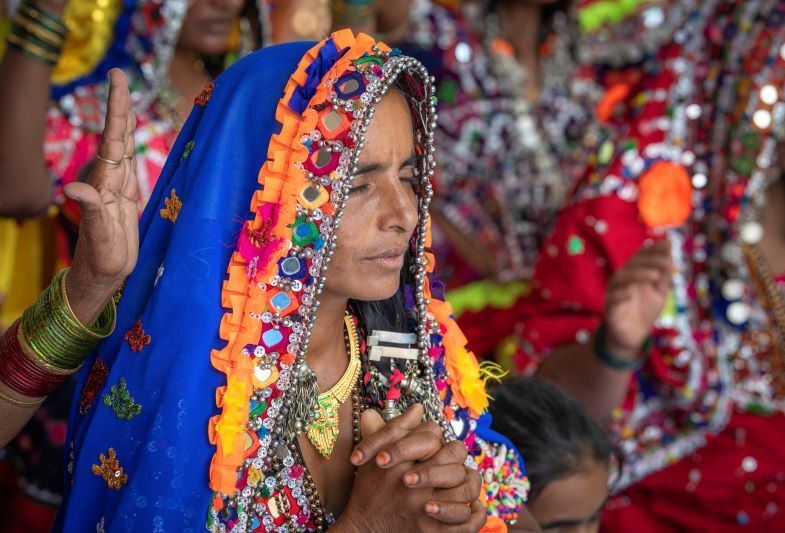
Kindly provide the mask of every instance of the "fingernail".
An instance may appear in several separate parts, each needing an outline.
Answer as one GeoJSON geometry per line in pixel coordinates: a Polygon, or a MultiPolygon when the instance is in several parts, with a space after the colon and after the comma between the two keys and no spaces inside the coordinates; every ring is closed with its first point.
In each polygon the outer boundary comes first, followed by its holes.
{"type": "Polygon", "coordinates": [[[439,513],[439,505],[433,502],[428,502],[425,507],[426,512],[429,514],[434,515],[439,513]]]}
{"type": "Polygon", "coordinates": [[[386,452],[381,452],[377,457],[376,461],[379,466],[384,466],[390,463],[391,459],[390,453],[386,452]]]}
{"type": "Polygon", "coordinates": [[[353,464],[357,465],[358,464],[362,461],[363,457],[363,453],[359,450],[355,450],[350,456],[350,460],[353,464]]]}
{"type": "Polygon", "coordinates": [[[418,474],[414,472],[408,472],[410,473],[405,474],[404,479],[405,483],[410,486],[416,485],[420,479],[418,474]]]}

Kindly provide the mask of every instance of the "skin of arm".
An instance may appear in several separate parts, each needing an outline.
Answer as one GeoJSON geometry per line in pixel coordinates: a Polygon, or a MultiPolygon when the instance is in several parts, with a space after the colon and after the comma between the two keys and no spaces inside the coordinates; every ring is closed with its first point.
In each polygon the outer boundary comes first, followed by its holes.
{"type": "MultiPolygon", "coordinates": [[[[3,193],[0,197],[0,216],[22,218],[35,216],[49,205],[53,192],[53,184],[45,169],[43,150],[47,108],[49,101],[51,66],[28,57],[9,46],[0,64],[0,78],[9,82],[0,84],[0,99],[4,104],[4,116],[0,123],[0,189],[3,193]]],[[[36,0],[36,6],[55,17],[61,18],[65,7],[66,1],[36,0]]]]}

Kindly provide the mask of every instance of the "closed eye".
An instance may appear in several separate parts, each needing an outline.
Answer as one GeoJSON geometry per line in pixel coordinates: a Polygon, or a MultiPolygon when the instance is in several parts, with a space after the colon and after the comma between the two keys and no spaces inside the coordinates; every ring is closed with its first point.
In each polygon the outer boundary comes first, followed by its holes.
{"type": "Polygon", "coordinates": [[[362,184],[354,186],[353,186],[349,188],[348,194],[350,195],[367,190],[369,186],[368,184],[362,184]]]}

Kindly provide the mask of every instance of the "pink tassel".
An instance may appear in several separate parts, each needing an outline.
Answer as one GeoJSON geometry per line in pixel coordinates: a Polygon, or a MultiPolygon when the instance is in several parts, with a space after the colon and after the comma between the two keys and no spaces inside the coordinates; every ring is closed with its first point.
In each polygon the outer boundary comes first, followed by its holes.
{"type": "Polygon", "coordinates": [[[254,272],[265,269],[269,262],[272,255],[280,249],[284,241],[270,232],[278,220],[278,204],[264,203],[258,207],[257,212],[263,221],[262,227],[258,230],[251,229],[250,221],[245,223],[238,241],[238,253],[254,268],[254,272]]]}

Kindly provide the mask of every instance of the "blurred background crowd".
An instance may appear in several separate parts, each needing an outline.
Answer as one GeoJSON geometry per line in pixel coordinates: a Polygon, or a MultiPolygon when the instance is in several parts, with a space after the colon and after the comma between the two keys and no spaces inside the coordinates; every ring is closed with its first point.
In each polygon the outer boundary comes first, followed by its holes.
{"type": "MultiPolygon", "coordinates": [[[[504,379],[490,395],[495,427],[523,452],[533,486],[528,507],[544,531],[688,531],[778,530],[785,510],[785,294],[785,189],[780,158],[785,128],[785,1],[767,0],[0,0],[0,332],[10,327],[72,259],[80,222],[78,205],[63,194],[63,186],[86,179],[94,167],[103,129],[110,68],[125,70],[137,123],[135,134],[139,207],[145,207],[182,125],[206,86],[239,58],[259,48],[291,41],[318,40],[343,27],[368,33],[418,59],[436,79],[438,120],[432,216],[434,249],[453,312],[475,354],[504,379]]],[[[63,493],[65,441],[74,385],[68,378],[48,397],[22,431],[0,451],[0,530],[49,531],[63,493]]]]}

